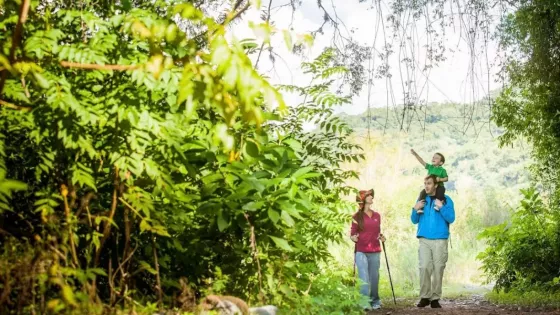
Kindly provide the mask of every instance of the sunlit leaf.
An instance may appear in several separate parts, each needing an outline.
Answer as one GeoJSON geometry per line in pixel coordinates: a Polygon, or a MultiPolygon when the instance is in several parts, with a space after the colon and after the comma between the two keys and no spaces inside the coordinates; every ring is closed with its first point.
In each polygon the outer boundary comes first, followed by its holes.
{"type": "Polygon", "coordinates": [[[280,219],[280,214],[275,210],[271,208],[269,208],[268,211],[268,216],[273,223],[277,223],[280,219]]]}
{"type": "Polygon", "coordinates": [[[291,247],[285,239],[280,238],[272,236],[269,236],[279,248],[283,249],[287,251],[292,251],[292,249],[291,247]]]}
{"type": "Polygon", "coordinates": [[[72,287],[71,287],[67,285],[63,285],[62,288],[62,296],[65,302],[71,305],[77,305],[76,301],[72,287]]]}
{"type": "Polygon", "coordinates": [[[247,140],[246,144],[245,142],[245,151],[249,156],[254,157],[258,157],[259,155],[259,150],[257,144],[250,140],[247,140]]]}

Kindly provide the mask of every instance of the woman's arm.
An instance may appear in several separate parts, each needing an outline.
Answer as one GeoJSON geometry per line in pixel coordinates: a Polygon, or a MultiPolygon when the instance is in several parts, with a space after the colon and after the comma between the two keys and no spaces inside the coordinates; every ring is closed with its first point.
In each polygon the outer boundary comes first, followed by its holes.
{"type": "Polygon", "coordinates": [[[379,228],[380,234],[379,239],[382,243],[385,242],[386,239],[384,235],[383,234],[382,232],[381,234],[382,229],[381,228],[381,214],[379,217],[379,228]]]}
{"type": "Polygon", "coordinates": [[[353,242],[357,242],[359,233],[358,230],[358,225],[357,221],[353,218],[352,217],[352,222],[350,232],[350,237],[353,242]]]}

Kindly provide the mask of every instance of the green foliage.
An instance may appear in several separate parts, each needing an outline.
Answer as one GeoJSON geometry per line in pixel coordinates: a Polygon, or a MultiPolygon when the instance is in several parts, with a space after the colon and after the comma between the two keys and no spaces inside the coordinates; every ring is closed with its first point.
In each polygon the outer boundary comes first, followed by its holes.
{"type": "MultiPolygon", "coordinates": [[[[523,306],[527,308],[542,307],[551,309],[560,307],[560,293],[556,292],[546,292],[541,288],[536,287],[531,289],[524,289],[521,291],[499,292],[493,291],[485,295],[488,301],[495,304],[523,306]]],[[[522,309],[526,312],[530,312],[532,309],[522,309]]]]}
{"type": "Polygon", "coordinates": [[[542,291],[559,289],[556,279],[560,276],[557,265],[560,249],[560,226],[558,222],[560,210],[557,206],[560,194],[558,183],[559,179],[560,137],[559,129],[560,91],[559,81],[560,75],[560,58],[556,52],[560,46],[559,26],[560,16],[560,9],[555,1],[519,1],[514,11],[504,17],[497,32],[498,37],[507,57],[504,61],[503,74],[508,79],[507,84],[498,98],[493,109],[493,120],[506,130],[500,139],[502,145],[510,145],[515,139],[524,138],[532,145],[532,151],[537,163],[531,167],[536,179],[535,183],[545,193],[542,200],[533,190],[523,192],[525,198],[510,224],[498,226],[485,232],[484,236],[491,244],[495,244],[495,249],[489,248],[482,256],[488,278],[497,280],[497,289],[526,291],[534,289],[542,291]]]}
{"type": "MultiPolygon", "coordinates": [[[[321,269],[317,271],[315,266],[311,265],[307,266],[303,265],[302,268],[301,280],[307,283],[307,288],[300,294],[294,294],[288,297],[292,306],[290,312],[292,314],[360,314],[364,313],[359,302],[367,298],[363,296],[359,293],[359,286],[353,286],[352,274],[346,269],[335,261],[331,259],[322,264],[321,269]]],[[[359,284],[359,279],[355,282],[359,284]]]]}
{"type": "MultiPolygon", "coordinates": [[[[300,161],[297,171],[291,175],[292,185],[286,193],[288,196],[297,195],[304,191],[309,194],[308,200],[302,200],[301,205],[307,211],[293,212],[294,202],[279,201],[280,208],[276,211],[269,208],[268,215],[273,222],[277,220],[293,228],[293,245],[270,236],[278,247],[288,250],[294,260],[285,262],[269,261],[270,264],[278,265],[276,270],[282,270],[286,279],[294,279],[295,283],[283,285],[282,280],[269,274],[268,282],[270,287],[280,287],[281,296],[275,297],[279,305],[286,303],[292,309],[298,309],[300,293],[303,292],[311,298],[307,303],[315,302],[319,308],[321,302],[306,288],[311,284],[304,278],[321,273],[319,267],[330,258],[329,246],[342,240],[344,230],[349,222],[349,209],[352,204],[339,198],[355,190],[345,184],[348,179],[357,177],[356,172],[343,170],[343,163],[347,161],[358,161],[362,159],[361,146],[352,144],[349,140],[353,130],[344,122],[337,120],[332,113],[335,107],[349,100],[349,98],[329,92],[336,77],[344,74],[344,68],[333,71],[332,64],[336,56],[333,50],[327,49],[311,63],[304,64],[303,68],[312,75],[314,84],[304,87],[289,86],[284,88],[299,93],[305,98],[303,103],[290,108],[288,114],[282,122],[269,125],[271,133],[280,134],[277,141],[292,149],[300,161]],[[309,122],[313,123],[318,127],[313,131],[305,130],[304,125],[309,122]],[[299,184],[300,188],[296,189],[295,184],[299,184]]],[[[330,280],[330,274],[323,271],[321,283],[325,282],[325,286],[335,283],[336,275],[330,280]]],[[[356,299],[347,301],[349,309],[356,303],[356,299]]],[[[301,207],[296,204],[296,211],[301,207]]],[[[307,304],[307,309],[313,305],[307,304]]]]}
{"type": "MultiPolygon", "coordinates": [[[[339,197],[353,190],[343,184],[357,173],[342,170],[343,161],[360,161],[360,146],[347,143],[352,129],[332,115],[334,107],[349,101],[348,97],[330,93],[330,86],[347,71],[333,65],[338,56],[331,49],[324,52],[318,59],[303,66],[316,78],[309,87],[290,87],[308,98],[301,106],[286,109],[279,92],[254,70],[245,52],[247,41],[226,41],[226,27],[230,17],[218,23],[187,1],[124,1],[114,4],[86,1],[83,6],[56,1],[32,1],[22,40],[13,42],[20,2],[6,1],[0,25],[0,59],[6,75],[0,111],[1,151],[6,164],[0,164],[0,205],[14,212],[1,212],[2,239],[39,248],[29,256],[44,263],[41,269],[32,272],[26,287],[4,288],[4,295],[9,297],[6,310],[13,306],[17,295],[26,296],[21,306],[56,312],[80,313],[82,307],[93,309],[103,304],[136,306],[140,300],[150,310],[156,301],[171,305],[180,285],[178,281],[183,276],[198,294],[223,293],[247,298],[251,304],[268,301],[288,309],[299,303],[296,297],[309,288],[309,274],[319,274],[321,263],[329,259],[328,244],[340,241],[348,221],[349,204],[339,197]],[[303,124],[312,120],[321,127],[313,132],[304,131],[303,124]],[[45,303],[37,306],[39,287],[45,303]],[[16,59],[8,60],[13,46],[16,59]]],[[[325,288],[340,288],[348,298],[356,296],[351,289],[323,275],[306,303],[310,309],[325,298],[325,288]],[[314,291],[323,298],[314,299],[314,291]]],[[[352,299],[343,306],[351,310],[352,299]]]]}
{"type": "MultiPolygon", "coordinates": [[[[374,159],[387,166],[375,184],[379,196],[393,196],[398,185],[400,198],[385,201],[381,205],[393,245],[390,260],[399,264],[394,272],[404,283],[399,290],[410,291],[416,286],[415,247],[405,240],[414,228],[402,222],[403,214],[421,184],[402,184],[410,177],[418,178],[422,168],[397,165],[402,147],[414,147],[429,155],[444,145],[451,172],[450,193],[467,191],[456,204],[465,204],[453,228],[461,253],[450,258],[473,264],[467,256],[475,250],[474,236],[481,228],[506,220],[502,204],[511,199],[510,191],[524,185],[529,177],[518,167],[527,161],[524,152],[490,150],[491,136],[485,136],[478,145],[468,140],[481,134],[457,130],[448,111],[455,106],[430,107],[389,120],[385,110],[351,118],[334,115],[335,107],[350,103],[350,96],[332,92],[340,81],[349,83],[352,94],[360,90],[365,71],[362,63],[370,52],[351,41],[346,48],[350,56],[328,48],[316,59],[301,66],[313,78],[308,86],[281,86],[283,90],[305,98],[298,106],[286,107],[278,91],[256,72],[247,56],[259,46],[250,40],[228,40],[227,26],[244,11],[239,2],[215,21],[201,8],[218,2],[153,1],[81,2],[31,0],[27,22],[19,24],[22,1],[0,1],[0,235],[2,244],[0,276],[10,284],[1,286],[0,311],[100,313],[105,305],[131,307],[150,313],[164,305],[173,305],[183,276],[197,295],[223,293],[247,298],[251,304],[268,302],[295,313],[355,313],[359,294],[349,283],[348,261],[335,263],[330,248],[342,240],[353,205],[340,198],[362,183],[357,175],[365,169],[362,149],[387,148],[385,157],[374,159]],[[353,134],[351,127],[372,126],[378,140],[364,140],[363,133],[353,134]],[[401,130],[407,130],[414,136],[399,142],[401,130]],[[477,189],[464,189],[471,182],[482,183],[477,189]],[[481,196],[485,199],[474,206],[468,202],[481,196]]],[[[557,47],[556,16],[558,8],[545,0],[537,4],[525,3],[504,24],[504,43],[521,47],[510,65],[512,81],[495,106],[494,120],[505,129],[504,145],[522,134],[534,144],[541,177],[556,179],[557,143],[557,54],[548,53],[557,47]]],[[[497,244],[483,255],[485,269],[497,277],[503,289],[543,284],[556,289],[559,276],[546,266],[544,249],[552,249],[559,257],[557,211],[542,205],[530,190],[520,215],[540,223],[543,230],[530,236],[525,229],[532,227],[514,216],[511,226],[500,226],[485,232],[485,239],[497,244]],[[538,242],[536,253],[543,266],[534,265],[502,236],[509,235],[521,249],[536,250],[522,241],[538,242]],[[516,259],[505,261],[504,252],[516,259]]],[[[266,42],[274,28],[267,24],[251,25],[266,42]]],[[[486,114],[458,112],[476,121],[486,114]]],[[[286,44],[293,46],[289,32],[284,32],[286,44]]],[[[490,125],[491,132],[503,133],[490,125]]]]}
{"type": "Polygon", "coordinates": [[[534,167],[535,172],[546,184],[550,189],[553,198],[557,198],[557,189],[560,151],[558,150],[560,141],[560,122],[558,114],[560,109],[560,87],[558,78],[560,77],[560,57],[556,52],[560,46],[560,36],[558,30],[560,18],[560,9],[555,1],[544,0],[527,2],[521,0],[515,11],[504,17],[497,34],[501,44],[506,53],[507,58],[504,62],[504,74],[508,79],[508,83],[497,100],[493,110],[493,120],[500,126],[505,128],[505,132],[500,138],[503,145],[511,144],[516,138],[525,137],[533,147],[533,152],[538,162],[534,167]]]}
{"type": "Polygon", "coordinates": [[[5,157],[5,149],[3,135],[0,135],[0,211],[5,211],[10,210],[9,204],[9,200],[12,196],[12,192],[26,190],[28,185],[19,181],[8,179],[6,177],[7,169],[4,161],[5,157]]]}
{"type": "Polygon", "coordinates": [[[528,288],[538,288],[542,290],[553,289],[560,289],[558,282],[558,262],[560,258],[559,245],[559,240],[556,233],[558,229],[558,215],[556,209],[552,210],[544,205],[541,198],[534,188],[521,190],[524,197],[519,208],[512,216],[511,222],[505,222],[487,229],[479,236],[488,242],[488,247],[479,256],[483,263],[483,269],[487,276],[489,281],[495,281],[495,290],[507,292],[512,289],[522,291],[528,288]]]}
{"type": "Polygon", "coordinates": [[[557,104],[555,84],[558,75],[557,69],[552,66],[558,63],[558,56],[552,52],[560,43],[560,38],[557,31],[559,12],[555,2],[554,1],[523,2],[517,10],[504,18],[499,31],[501,42],[511,55],[507,61],[506,73],[511,81],[507,89],[503,91],[500,99],[497,105],[495,118],[501,124],[508,126],[508,132],[505,141],[520,135],[530,137],[532,141],[547,140],[538,138],[554,130],[555,125],[551,124],[556,118],[554,108],[557,104]],[[532,122],[542,122],[539,124],[529,124],[532,122]],[[520,105],[514,110],[515,104],[520,105]],[[549,117],[544,116],[551,113],[549,117]]]}

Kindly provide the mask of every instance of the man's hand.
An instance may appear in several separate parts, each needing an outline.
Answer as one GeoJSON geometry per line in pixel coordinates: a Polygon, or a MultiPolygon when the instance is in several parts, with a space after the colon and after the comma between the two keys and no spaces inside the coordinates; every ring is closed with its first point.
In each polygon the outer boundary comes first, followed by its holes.
{"type": "Polygon", "coordinates": [[[351,235],[350,237],[352,241],[356,243],[358,240],[358,234],[354,235],[351,235]]]}
{"type": "Polygon", "coordinates": [[[425,200],[420,200],[415,204],[414,209],[418,211],[418,210],[422,209],[425,205],[425,200]]]}
{"type": "Polygon", "coordinates": [[[442,201],[441,201],[437,199],[435,201],[435,205],[434,209],[437,211],[439,211],[443,206],[443,205],[442,201]]]}
{"type": "Polygon", "coordinates": [[[384,235],[382,234],[381,233],[379,239],[383,244],[386,240],[386,239],[384,235]]]}

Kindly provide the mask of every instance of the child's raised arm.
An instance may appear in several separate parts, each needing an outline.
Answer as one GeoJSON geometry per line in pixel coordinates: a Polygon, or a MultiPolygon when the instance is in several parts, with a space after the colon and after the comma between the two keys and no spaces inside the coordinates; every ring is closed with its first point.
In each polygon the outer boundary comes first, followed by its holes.
{"type": "Polygon", "coordinates": [[[426,162],[413,150],[415,149],[411,149],[411,152],[424,167],[426,166],[426,162]]]}

